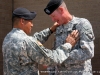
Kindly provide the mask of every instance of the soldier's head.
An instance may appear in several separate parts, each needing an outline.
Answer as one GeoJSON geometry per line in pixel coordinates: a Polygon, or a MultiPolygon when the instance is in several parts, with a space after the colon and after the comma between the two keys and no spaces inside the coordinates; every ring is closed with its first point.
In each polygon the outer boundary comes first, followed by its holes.
{"type": "Polygon", "coordinates": [[[45,9],[44,8],[44,12],[50,16],[52,20],[52,21],[56,22],[60,25],[68,23],[69,19],[72,17],[70,13],[68,12],[65,2],[62,0],[50,0],[45,9]]]}
{"type": "Polygon", "coordinates": [[[31,30],[33,26],[33,22],[32,22],[35,17],[36,17],[36,13],[35,12],[31,12],[25,8],[20,7],[18,8],[17,8],[14,10],[12,15],[13,27],[16,28],[22,29],[26,34],[30,34],[31,32],[31,30]]]}

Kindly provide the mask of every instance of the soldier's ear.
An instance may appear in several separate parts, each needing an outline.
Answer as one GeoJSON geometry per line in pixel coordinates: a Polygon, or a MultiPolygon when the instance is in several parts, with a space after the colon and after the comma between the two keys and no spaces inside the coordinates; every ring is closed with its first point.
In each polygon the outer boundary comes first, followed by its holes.
{"type": "Polygon", "coordinates": [[[24,25],[24,21],[26,21],[22,18],[21,17],[20,22],[23,26],[24,25]]]}
{"type": "Polygon", "coordinates": [[[64,11],[63,7],[60,7],[57,9],[61,15],[62,13],[63,15],[64,11]]]}

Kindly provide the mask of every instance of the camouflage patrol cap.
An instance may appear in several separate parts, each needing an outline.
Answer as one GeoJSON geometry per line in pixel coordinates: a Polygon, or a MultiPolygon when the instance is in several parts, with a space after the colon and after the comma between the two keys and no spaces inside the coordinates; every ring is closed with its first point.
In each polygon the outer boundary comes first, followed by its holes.
{"type": "Polygon", "coordinates": [[[45,13],[49,15],[53,13],[61,4],[63,1],[64,0],[50,0],[45,9],[44,10],[45,13]]]}

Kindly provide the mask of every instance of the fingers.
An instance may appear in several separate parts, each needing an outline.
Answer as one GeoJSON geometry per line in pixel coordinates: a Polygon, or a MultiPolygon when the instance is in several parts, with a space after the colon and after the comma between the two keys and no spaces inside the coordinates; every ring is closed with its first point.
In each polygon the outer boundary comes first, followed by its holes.
{"type": "Polygon", "coordinates": [[[59,23],[55,22],[54,25],[57,25],[59,23]]]}
{"type": "Polygon", "coordinates": [[[79,34],[78,30],[73,30],[71,34],[70,33],[66,39],[66,42],[71,44],[73,48],[79,39],[79,34]]]}
{"type": "Polygon", "coordinates": [[[57,22],[56,22],[53,24],[54,25],[50,27],[51,32],[55,32],[57,27],[59,26],[57,22]]]}
{"type": "Polygon", "coordinates": [[[61,26],[56,22],[55,21],[54,26],[61,26]]]}
{"type": "Polygon", "coordinates": [[[78,32],[78,30],[73,30],[71,34],[72,37],[76,37],[75,36],[78,32]]]}
{"type": "Polygon", "coordinates": [[[78,37],[79,39],[79,32],[78,32],[77,33],[76,32],[74,36],[76,40],[78,37]]]}
{"type": "Polygon", "coordinates": [[[78,41],[79,40],[79,36],[76,36],[78,37],[74,40],[78,41]]]}
{"type": "Polygon", "coordinates": [[[76,39],[78,39],[76,38],[80,35],[79,34],[78,30],[73,30],[71,34],[69,35],[72,37],[76,39]]]}

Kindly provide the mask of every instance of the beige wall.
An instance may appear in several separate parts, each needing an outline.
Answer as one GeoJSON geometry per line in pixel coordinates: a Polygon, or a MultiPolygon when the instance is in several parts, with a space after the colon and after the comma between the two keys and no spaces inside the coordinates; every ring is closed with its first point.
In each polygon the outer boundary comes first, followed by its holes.
{"type": "Polygon", "coordinates": [[[11,30],[12,26],[11,18],[12,14],[12,0],[1,0],[0,3],[0,75],[3,75],[2,69],[3,71],[2,66],[3,66],[2,61],[3,63],[2,58],[2,42],[6,34],[11,30]],[[8,4],[8,2],[9,2],[9,3],[8,4]]]}
{"type": "MultiPolygon", "coordinates": [[[[34,25],[31,36],[34,32],[39,31],[45,28],[50,27],[53,23],[49,17],[45,14],[43,10],[49,0],[2,0],[1,2],[0,0],[0,29],[1,27],[0,32],[0,66],[2,66],[2,50],[1,48],[2,44],[2,40],[3,40],[5,35],[11,30],[12,26],[11,18],[12,10],[13,9],[17,8],[18,7],[24,7],[32,11],[36,11],[37,12],[37,16],[34,20],[34,25]],[[13,3],[11,2],[13,1],[13,3]],[[13,8],[12,5],[13,4],[13,8]]],[[[93,27],[96,39],[95,42],[95,56],[92,61],[93,69],[95,71],[99,71],[100,69],[100,62],[99,64],[100,58],[100,40],[99,42],[100,36],[100,31],[99,33],[100,27],[100,21],[99,23],[100,19],[100,0],[65,0],[66,3],[69,10],[72,15],[79,17],[83,17],[88,19],[91,23],[93,27]]],[[[44,44],[46,47],[51,49],[52,48],[53,38],[54,40],[53,34],[48,41],[44,44]]],[[[2,75],[2,67],[0,67],[0,75],[2,75]]],[[[99,73],[95,73],[94,75],[99,75],[99,73]]],[[[40,68],[41,70],[41,67],[40,68]]]]}

